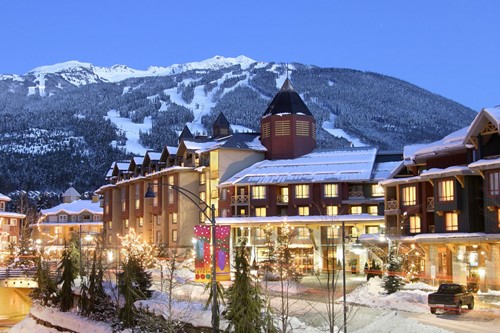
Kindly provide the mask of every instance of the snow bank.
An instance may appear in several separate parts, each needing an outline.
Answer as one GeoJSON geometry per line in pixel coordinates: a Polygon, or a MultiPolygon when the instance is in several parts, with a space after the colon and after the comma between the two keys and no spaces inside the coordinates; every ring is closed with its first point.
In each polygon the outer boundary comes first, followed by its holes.
{"type": "Polygon", "coordinates": [[[398,333],[402,332],[409,333],[448,333],[449,331],[445,330],[432,326],[422,324],[415,320],[404,318],[394,311],[392,311],[379,317],[370,323],[366,326],[359,330],[354,331],[353,333],[378,333],[382,332],[387,333],[398,333]]]}

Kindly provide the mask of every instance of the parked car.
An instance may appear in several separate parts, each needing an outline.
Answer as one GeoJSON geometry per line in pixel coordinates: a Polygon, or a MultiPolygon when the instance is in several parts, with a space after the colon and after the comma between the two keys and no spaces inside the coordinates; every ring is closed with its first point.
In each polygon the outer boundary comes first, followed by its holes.
{"type": "Polygon", "coordinates": [[[435,314],[437,309],[449,310],[453,310],[457,315],[462,313],[462,307],[467,305],[469,310],[474,308],[474,297],[473,293],[464,286],[459,284],[441,284],[436,292],[428,295],[428,304],[430,308],[430,313],[435,314]]]}

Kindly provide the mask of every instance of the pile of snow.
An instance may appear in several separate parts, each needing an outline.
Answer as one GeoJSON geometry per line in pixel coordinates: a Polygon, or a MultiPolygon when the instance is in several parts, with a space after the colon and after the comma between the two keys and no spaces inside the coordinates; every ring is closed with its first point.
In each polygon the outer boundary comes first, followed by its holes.
{"type": "Polygon", "coordinates": [[[385,314],[370,322],[365,326],[362,329],[354,331],[353,333],[378,333],[382,332],[389,333],[397,333],[401,332],[410,333],[449,333],[449,331],[445,330],[435,327],[423,324],[417,321],[405,318],[400,316],[397,312],[393,311],[385,314]]]}

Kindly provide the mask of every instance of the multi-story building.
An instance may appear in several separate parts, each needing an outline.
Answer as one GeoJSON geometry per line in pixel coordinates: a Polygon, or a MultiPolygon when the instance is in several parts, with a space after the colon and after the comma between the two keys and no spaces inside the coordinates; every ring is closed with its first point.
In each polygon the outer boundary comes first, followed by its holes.
{"type": "Polygon", "coordinates": [[[385,188],[385,211],[387,236],[399,245],[403,254],[408,257],[408,263],[415,266],[417,272],[425,278],[462,283],[478,282],[481,288],[500,288],[500,220],[500,107],[482,109],[470,126],[451,134],[439,141],[429,144],[405,147],[404,162],[396,175],[381,183],[385,188]]]}
{"type": "Polygon", "coordinates": [[[78,236],[84,248],[93,248],[95,244],[94,238],[102,232],[102,223],[103,210],[100,204],[98,197],[94,196],[91,200],[86,200],[80,199],[81,195],[71,186],[63,195],[63,203],[48,209],[42,210],[40,219],[36,224],[32,225],[33,231],[32,236],[38,246],[43,247],[46,254],[52,253],[57,257],[65,245],[71,238],[74,233],[78,236]]]}
{"type": "Polygon", "coordinates": [[[0,193],[0,254],[4,253],[8,253],[9,244],[13,243],[17,243],[20,236],[20,227],[23,221],[26,216],[22,214],[11,212],[6,211],[7,203],[11,201],[9,197],[0,193]]]}
{"type": "MultiPolygon", "coordinates": [[[[384,195],[378,182],[388,177],[399,164],[401,154],[380,153],[376,148],[360,148],[316,150],[316,126],[314,117],[287,79],[261,118],[261,133],[231,133],[228,120],[221,113],[214,123],[212,138],[195,138],[186,127],[181,134],[178,149],[166,147],[161,154],[149,152],[142,158],[136,158],[128,165],[115,162],[107,176],[109,184],[100,188],[98,192],[103,197],[104,225],[108,248],[119,245],[118,235],[124,235],[131,227],[152,243],[192,248],[193,226],[206,223],[207,218],[195,205],[201,201],[201,207],[215,206],[216,225],[231,225],[232,245],[238,246],[243,237],[255,263],[267,258],[264,253],[263,228],[277,236],[285,225],[295,229],[291,246],[295,260],[302,271],[310,272],[322,269],[327,258],[335,260],[342,241],[340,228],[343,224],[347,231],[349,249],[360,235],[378,233],[384,224],[383,203],[384,195]],[[149,187],[157,193],[151,203],[144,196],[149,187]],[[189,198],[169,186],[185,189],[195,195],[189,198]]],[[[362,265],[368,260],[368,252],[359,253],[349,252],[350,259],[362,265]]]]}

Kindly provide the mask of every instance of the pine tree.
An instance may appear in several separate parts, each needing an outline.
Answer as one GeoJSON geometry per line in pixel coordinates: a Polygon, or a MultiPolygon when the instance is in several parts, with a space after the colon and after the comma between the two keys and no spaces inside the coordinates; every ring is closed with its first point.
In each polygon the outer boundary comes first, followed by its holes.
{"type": "Polygon", "coordinates": [[[402,278],[398,274],[401,270],[401,261],[396,252],[396,247],[392,246],[389,251],[389,254],[387,268],[387,272],[383,280],[383,286],[387,293],[388,294],[392,294],[399,290],[404,286],[404,282],[402,278]]]}
{"type": "Polygon", "coordinates": [[[42,255],[41,253],[37,260],[37,271],[35,277],[37,284],[37,288],[35,288],[31,294],[32,298],[41,300],[42,305],[48,305],[53,299],[53,295],[57,292],[57,287],[55,282],[52,278],[50,274],[50,270],[48,264],[42,260],[42,255]]]}
{"type": "Polygon", "coordinates": [[[72,308],[73,304],[73,295],[72,288],[73,284],[75,267],[71,257],[70,251],[68,247],[66,246],[63,252],[63,256],[58,270],[62,270],[62,274],[60,280],[57,282],[62,284],[61,290],[59,295],[61,303],[60,304],[60,310],[63,312],[67,312],[72,308]]]}
{"type": "Polygon", "coordinates": [[[245,252],[244,245],[237,250],[235,261],[235,279],[233,285],[228,288],[226,293],[227,297],[227,307],[223,313],[224,317],[230,322],[226,330],[237,333],[256,333],[260,332],[263,325],[263,320],[262,316],[263,308],[263,300],[261,299],[260,292],[258,285],[253,282],[250,276],[250,267],[245,252]]]}

